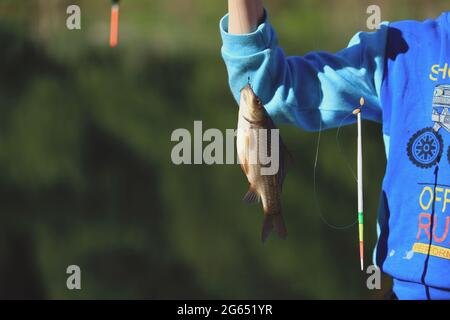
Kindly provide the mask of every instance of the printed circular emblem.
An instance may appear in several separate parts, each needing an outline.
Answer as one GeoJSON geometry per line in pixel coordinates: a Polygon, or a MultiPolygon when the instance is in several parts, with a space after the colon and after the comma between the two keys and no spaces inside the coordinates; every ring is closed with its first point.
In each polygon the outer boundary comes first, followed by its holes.
{"type": "Polygon", "coordinates": [[[441,135],[433,130],[431,127],[427,127],[416,132],[410,139],[407,146],[407,152],[408,156],[412,163],[421,168],[429,168],[439,162],[443,151],[443,140],[441,135]]]}

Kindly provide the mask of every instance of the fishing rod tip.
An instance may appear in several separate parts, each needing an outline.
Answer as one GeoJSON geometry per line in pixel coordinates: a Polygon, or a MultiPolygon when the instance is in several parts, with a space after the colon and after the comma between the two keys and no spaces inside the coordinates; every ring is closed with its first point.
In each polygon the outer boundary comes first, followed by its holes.
{"type": "Polygon", "coordinates": [[[364,242],[362,241],[361,240],[359,244],[360,250],[360,261],[361,271],[365,270],[364,269],[364,242]]]}
{"type": "Polygon", "coordinates": [[[352,114],[353,112],[353,115],[356,115],[361,112],[361,109],[359,108],[355,108],[357,109],[353,110],[352,114]]]}

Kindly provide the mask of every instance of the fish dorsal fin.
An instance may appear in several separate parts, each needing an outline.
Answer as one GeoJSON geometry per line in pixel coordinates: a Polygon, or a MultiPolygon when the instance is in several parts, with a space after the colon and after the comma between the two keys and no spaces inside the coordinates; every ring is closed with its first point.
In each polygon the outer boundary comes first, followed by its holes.
{"type": "Polygon", "coordinates": [[[280,145],[279,143],[280,150],[279,155],[280,153],[279,162],[279,170],[277,175],[278,177],[278,181],[280,188],[281,191],[284,181],[289,162],[293,161],[292,160],[292,156],[290,152],[288,151],[281,138],[280,136],[280,145]]]}
{"type": "MultiPolygon", "coordinates": [[[[281,137],[281,135],[279,135],[279,170],[277,174],[278,184],[281,191],[283,185],[286,174],[288,163],[292,161],[293,158],[292,155],[286,147],[281,137]]],[[[267,118],[268,129],[277,129],[277,127],[272,120],[269,115],[267,118]]],[[[267,138],[270,139],[270,137],[267,138]]]]}

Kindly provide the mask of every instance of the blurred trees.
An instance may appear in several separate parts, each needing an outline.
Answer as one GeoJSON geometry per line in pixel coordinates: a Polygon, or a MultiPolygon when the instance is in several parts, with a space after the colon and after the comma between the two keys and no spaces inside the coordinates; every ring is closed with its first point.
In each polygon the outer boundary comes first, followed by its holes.
{"type": "MultiPolygon", "coordinates": [[[[356,210],[355,185],[336,144],[336,131],[323,133],[320,149],[317,197],[321,210],[317,210],[312,185],[316,135],[304,133],[293,127],[282,127],[282,134],[295,159],[290,166],[283,196],[285,216],[290,233],[288,241],[279,241],[274,235],[264,247],[258,239],[263,215],[259,207],[241,203],[247,184],[238,166],[174,166],[170,160],[170,134],[176,127],[192,129],[194,120],[203,120],[204,128],[232,128],[236,126],[237,109],[228,90],[226,70],[220,57],[219,18],[227,11],[223,2],[185,1],[122,1],[119,49],[111,51],[107,46],[109,1],[39,1],[21,2],[5,0],[0,3],[0,44],[0,232],[0,298],[364,298],[381,296],[381,292],[369,292],[365,286],[365,275],[359,272],[356,228],[330,229],[319,216],[336,225],[352,224],[356,210]],[[65,30],[65,7],[75,2],[82,8],[82,31],[65,30]],[[69,264],[78,264],[82,271],[82,291],[68,291],[65,286],[66,269],[69,264]]],[[[336,50],[346,45],[352,34],[365,28],[365,5],[360,1],[306,1],[267,1],[271,19],[280,36],[280,42],[289,54],[303,54],[312,50],[336,50]]],[[[368,123],[364,126],[365,144],[365,165],[368,247],[374,247],[376,210],[384,165],[384,153],[379,125],[368,123]]],[[[446,6],[446,1],[378,1],[388,19],[434,17],[446,6]]],[[[344,154],[353,164],[355,148],[354,127],[341,129],[340,140],[344,154]]]]}

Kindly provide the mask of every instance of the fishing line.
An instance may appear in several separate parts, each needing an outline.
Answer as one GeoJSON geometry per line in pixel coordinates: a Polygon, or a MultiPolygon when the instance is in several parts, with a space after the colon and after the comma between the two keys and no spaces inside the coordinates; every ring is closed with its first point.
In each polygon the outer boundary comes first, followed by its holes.
{"type": "MultiPolygon", "coordinates": [[[[319,151],[322,131],[322,119],[319,119],[319,129],[315,156],[313,174],[313,190],[315,203],[317,211],[322,222],[332,229],[341,230],[349,229],[358,223],[357,218],[353,223],[346,225],[340,226],[330,223],[324,215],[322,211],[318,200],[317,189],[317,180],[316,175],[319,155],[319,151]]],[[[336,136],[336,140],[339,141],[339,133],[342,126],[344,122],[348,117],[352,115],[352,112],[351,112],[342,119],[337,131],[336,136]]],[[[347,166],[351,169],[351,167],[346,157],[344,157],[340,148],[339,147],[339,152],[342,158],[347,162],[347,166]]],[[[356,181],[356,177],[354,173],[352,169],[351,171],[356,181]]]]}
{"type": "MultiPolygon", "coordinates": [[[[330,223],[324,215],[321,209],[320,204],[318,200],[317,183],[317,172],[319,153],[321,139],[322,123],[322,119],[319,119],[319,130],[318,134],[316,151],[314,164],[313,181],[314,197],[315,203],[320,219],[329,227],[334,229],[341,230],[348,229],[358,224],[358,219],[355,219],[353,223],[346,225],[341,226],[330,223]]],[[[358,180],[354,170],[351,165],[350,162],[343,151],[339,139],[342,127],[346,124],[346,120],[350,117],[354,115],[352,110],[341,120],[337,129],[335,138],[340,158],[345,162],[347,167],[351,174],[355,182],[358,183],[358,180]]],[[[360,61],[359,66],[361,67],[363,61],[361,54],[359,58],[360,61]]],[[[318,39],[316,38],[314,40],[315,46],[317,49],[317,43],[318,39]]],[[[319,28],[323,29],[323,24],[319,23],[319,28]]]]}
{"type": "MultiPolygon", "coordinates": [[[[356,174],[344,152],[342,150],[341,145],[339,140],[339,136],[340,130],[345,121],[351,116],[355,116],[352,110],[347,116],[342,119],[337,130],[336,137],[336,141],[340,156],[343,159],[352,175],[355,181],[355,183],[358,183],[358,179],[356,174]]],[[[357,16],[353,16],[353,22],[356,28],[359,25],[357,16]]],[[[359,57],[359,68],[361,68],[363,63],[363,59],[362,52],[359,57]]]]}
{"type": "Polygon", "coordinates": [[[339,154],[346,164],[354,179],[357,184],[357,178],[355,173],[350,163],[350,162],[343,151],[342,150],[339,138],[340,131],[342,126],[343,126],[345,120],[346,120],[351,116],[353,116],[353,112],[350,113],[342,119],[337,130],[335,139],[339,152],[339,154]]]}
{"type": "MultiPolygon", "coordinates": [[[[322,120],[320,119],[316,150],[315,157],[313,175],[313,189],[315,204],[320,218],[328,227],[339,230],[349,229],[358,223],[357,218],[353,223],[341,226],[332,224],[327,220],[323,214],[318,200],[317,183],[317,170],[322,128],[322,120]]],[[[339,140],[339,136],[341,129],[345,121],[354,114],[350,111],[340,122],[339,126],[336,133],[336,141],[338,146],[339,154],[346,164],[352,175],[356,183],[357,181],[357,177],[348,160],[343,153],[339,140]]],[[[239,24],[242,32],[243,32],[243,28],[241,11],[239,7],[240,6],[236,6],[236,11],[238,15],[239,24]]],[[[244,71],[248,80],[248,84],[250,84],[249,66],[247,62],[244,69],[244,71]]],[[[273,78],[269,67],[267,70],[272,86],[274,85],[273,78]]]]}

